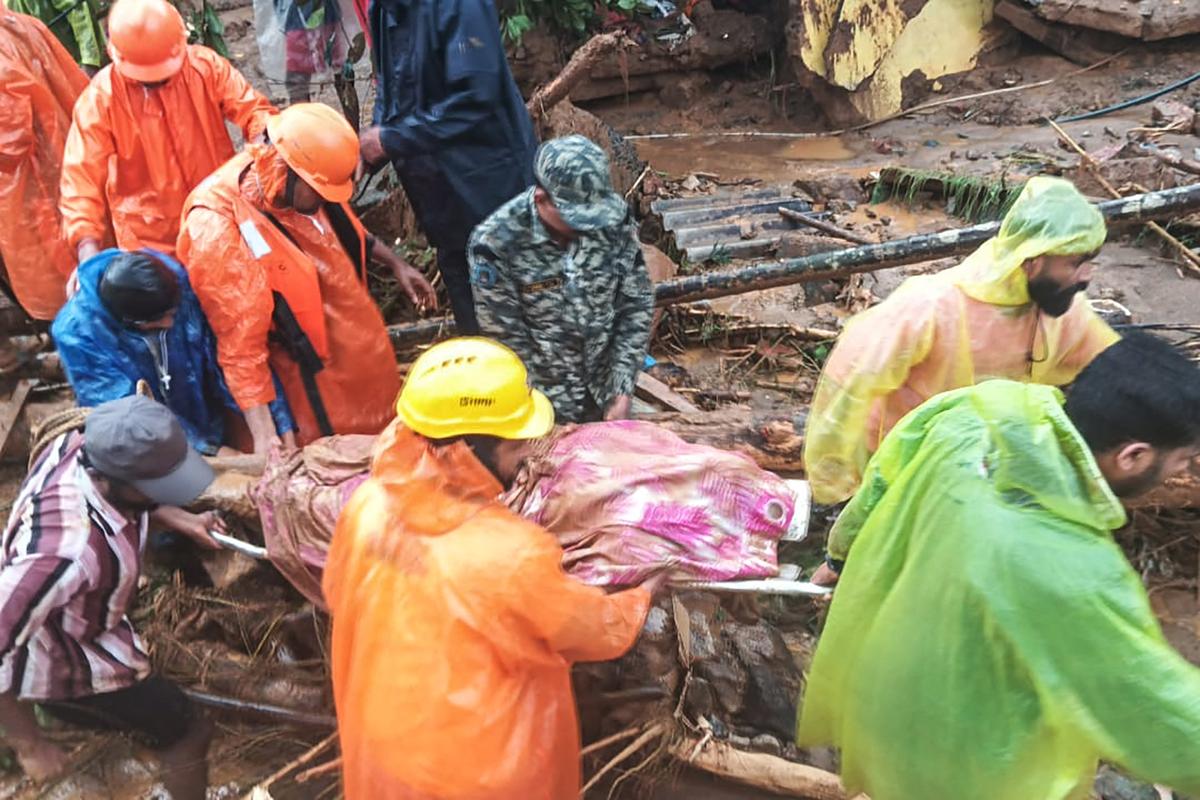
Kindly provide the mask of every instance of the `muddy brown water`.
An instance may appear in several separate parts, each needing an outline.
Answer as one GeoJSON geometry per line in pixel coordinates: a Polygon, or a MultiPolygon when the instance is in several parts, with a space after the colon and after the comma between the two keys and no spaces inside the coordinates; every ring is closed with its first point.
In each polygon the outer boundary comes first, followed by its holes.
{"type": "Polygon", "coordinates": [[[684,176],[698,172],[712,173],[729,180],[770,177],[772,183],[784,183],[811,176],[813,162],[837,162],[853,158],[857,152],[841,137],[821,136],[801,138],[730,136],[696,136],[679,138],[636,139],[635,143],[640,156],[659,170],[674,176],[684,176]]]}

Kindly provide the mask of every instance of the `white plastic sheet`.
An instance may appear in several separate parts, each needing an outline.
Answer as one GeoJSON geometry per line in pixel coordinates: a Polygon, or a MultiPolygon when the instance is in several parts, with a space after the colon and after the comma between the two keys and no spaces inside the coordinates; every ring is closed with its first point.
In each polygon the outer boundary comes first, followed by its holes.
{"type": "Polygon", "coordinates": [[[354,40],[362,31],[351,0],[254,0],[256,34],[263,72],[269,80],[283,84],[291,74],[294,80],[303,75],[311,81],[329,80],[337,69],[341,71],[354,40]]]}

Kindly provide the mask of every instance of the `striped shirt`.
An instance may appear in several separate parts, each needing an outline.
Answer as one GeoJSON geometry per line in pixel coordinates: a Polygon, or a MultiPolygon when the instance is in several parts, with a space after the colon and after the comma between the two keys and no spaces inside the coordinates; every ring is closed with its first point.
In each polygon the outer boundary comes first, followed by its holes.
{"type": "Polygon", "coordinates": [[[125,613],[134,599],[147,526],[147,514],[132,522],[103,498],[81,462],[83,435],[73,431],[57,438],[40,458],[20,489],[0,545],[0,692],[15,693],[25,700],[63,700],[113,691],[130,686],[149,675],[149,660],[125,613]]]}

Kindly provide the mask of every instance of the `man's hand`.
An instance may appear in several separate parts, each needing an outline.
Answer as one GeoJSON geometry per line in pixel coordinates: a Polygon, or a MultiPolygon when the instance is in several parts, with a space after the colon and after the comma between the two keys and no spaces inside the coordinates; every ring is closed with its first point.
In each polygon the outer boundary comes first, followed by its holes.
{"type": "Polygon", "coordinates": [[[279,447],[281,443],[268,405],[264,404],[243,410],[244,418],[249,429],[253,442],[253,454],[266,456],[273,447],[279,447]]]}
{"type": "Polygon", "coordinates": [[[379,126],[373,126],[361,132],[359,137],[360,159],[361,163],[360,167],[365,173],[373,170],[386,160],[387,156],[381,141],[381,130],[379,126]]]}
{"type": "Polygon", "coordinates": [[[406,262],[397,257],[397,263],[392,265],[393,273],[405,294],[419,310],[438,309],[436,292],[425,276],[406,262]]]}
{"type": "Polygon", "coordinates": [[[603,417],[604,421],[610,421],[628,419],[630,412],[632,399],[630,395],[618,395],[610,402],[605,410],[603,417]]]}
{"type": "Polygon", "coordinates": [[[652,574],[643,581],[640,586],[648,591],[652,597],[657,597],[667,589],[670,576],[669,569],[661,569],[652,574]]]}
{"type": "Polygon", "coordinates": [[[374,238],[370,254],[376,261],[389,267],[405,294],[418,309],[436,309],[438,304],[435,290],[425,277],[404,259],[398,255],[379,238],[374,238]]]}
{"type": "Polygon", "coordinates": [[[92,238],[86,238],[80,241],[77,250],[78,263],[82,264],[100,252],[99,241],[92,238]]]}
{"type": "Polygon", "coordinates": [[[208,534],[211,529],[221,533],[227,533],[226,525],[216,512],[207,512],[200,514],[195,514],[174,506],[161,506],[153,512],[152,517],[157,524],[188,537],[205,549],[219,549],[220,545],[208,534]]]}
{"type": "Polygon", "coordinates": [[[811,583],[821,586],[835,586],[840,577],[839,573],[835,571],[826,563],[822,563],[814,573],[810,579],[811,583]]]}

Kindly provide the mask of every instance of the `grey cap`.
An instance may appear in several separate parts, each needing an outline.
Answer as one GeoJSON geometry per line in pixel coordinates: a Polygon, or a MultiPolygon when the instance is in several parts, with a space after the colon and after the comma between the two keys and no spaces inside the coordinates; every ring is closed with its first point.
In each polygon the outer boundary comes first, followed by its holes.
{"type": "Polygon", "coordinates": [[[99,405],[87,416],[84,432],[84,448],[90,465],[107,477],[130,485],[158,504],[180,506],[193,502],[215,478],[213,470],[190,445],[180,424],[171,409],[151,399],[138,394],[99,405]]]}
{"type": "Polygon", "coordinates": [[[621,195],[614,191],[611,180],[608,157],[601,148],[584,136],[572,135],[547,141],[538,148],[535,158],[534,169],[537,183],[548,192],[556,208],[563,219],[572,229],[583,232],[611,227],[622,222],[628,214],[628,207],[621,195]]]}

